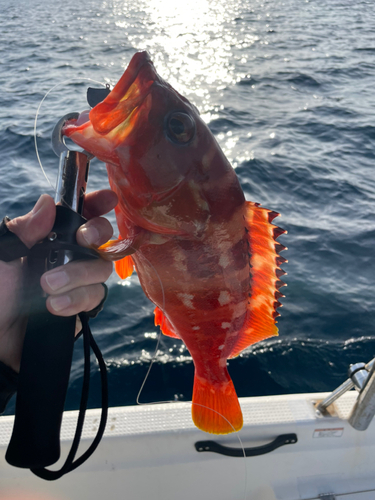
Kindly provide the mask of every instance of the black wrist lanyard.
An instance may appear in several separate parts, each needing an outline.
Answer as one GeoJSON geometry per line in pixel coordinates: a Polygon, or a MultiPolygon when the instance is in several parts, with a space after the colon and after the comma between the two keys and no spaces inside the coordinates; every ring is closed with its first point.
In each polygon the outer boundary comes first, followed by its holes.
{"type": "Polygon", "coordinates": [[[81,399],[76,429],[70,451],[63,466],[57,471],[52,471],[45,468],[31,468],[31,472],[43,479],[51,481],[58,479],[80,466],[93,454],[100,442],[104,433],[106,425],[108,413],[108,390],[107,373],[106,368],[102,354],[95,341],[92,334],[88,323],[88,319],[85,313],[79,314],[82,324],[82,331],[84,347],[84,373],[81,399]],[[90,371],[90,346],[94,353],[98,362],[100,371],[102,392],[101,396],[102,410],[98,431],[93,441],[90,446],[78,459],[74,460],[78,449],[82,433],[87,405],[89,391],[90,371]]]}

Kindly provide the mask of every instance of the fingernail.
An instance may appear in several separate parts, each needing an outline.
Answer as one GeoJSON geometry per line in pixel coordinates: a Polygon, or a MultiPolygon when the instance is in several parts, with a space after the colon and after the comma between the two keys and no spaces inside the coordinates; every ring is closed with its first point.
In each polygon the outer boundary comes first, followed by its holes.
{"type": "Polygon", "coordinates": [[[65,309],[70,306],[72,302],[70,297],[68,296],[62,296],[58,297],[54,297],[50,299],[50,304],[53,309],[57,312],[61,311],[65,309]]]}
{"type": "Polygon", "coordinates": [[[92,245],[98,242],[99,242],[100,235],[98,230],[93,226],[92,225],[81,229],[81,233],[88,245],[92,245]]]}
{"type": "Polygon", "coordinates": [[[58,290],[59,289],[68,284],[70,280],[68,274],[64,271],[57,271],[59,272],[54,272],[50,274],[45,274],[45,279],[49,287],[54,291],[58,290]]]}

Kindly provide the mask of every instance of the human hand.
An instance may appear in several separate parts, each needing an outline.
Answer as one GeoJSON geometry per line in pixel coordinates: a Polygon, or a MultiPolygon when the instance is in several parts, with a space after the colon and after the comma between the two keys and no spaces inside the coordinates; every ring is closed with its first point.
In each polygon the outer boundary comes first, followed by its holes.
{"type": "MultiPolygon", "coordinates": [[[[101,283],[107,280],[112,271],[112,264],[101,259],[86,261],[75,261],[47,272],[41,276],[41,286],[48,295],[46,304],[49,311],[53,314],[61,316],[71,316],[83,311],[89,311],[98,306],[104,297],[105,290],[101,283]]],[[[26,320],[21,313],[24,297],[24,262],[21,259],[7,263],[0,261],[0,298],[2,306],[0,310],[0,360],[17,372],[19,368],[26,325],[26,320]]],[[[88,247],[92,245],[98,246],[105,243],[112,235],[113,231],[110,222],[100,216],[113,209],[117,203],[117,195],[108,189],[87,194],[85,200],[84,216],[89,219],[87,223],[80,227],[76,235],[77,241],[81,246],[88,247]]],[[[36,243],[46,237],[52,229],[55,218],[55,205],[53,199],[47,195],[42,195],[31,212],[21,217],[15,218],[7,223],[8,229],[15,234],[30,248],[36,243]]]]}

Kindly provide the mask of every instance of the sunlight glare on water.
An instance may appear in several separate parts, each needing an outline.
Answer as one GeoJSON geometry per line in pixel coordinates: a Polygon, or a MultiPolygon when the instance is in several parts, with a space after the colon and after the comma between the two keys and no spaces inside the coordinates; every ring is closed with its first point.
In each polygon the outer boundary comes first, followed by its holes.
{"type": "MultiPolygon", "coordinates": [[[[144,37],[135,34],[132,41],[138,48],[146,50],[150,53],[159,74],[180,92],[184,95],[192,97],[200,107],[202,112],[212,111],[211,98],[211,92],[221,91],[225,86],[234,84],[239,77],[233,62],[233,49],[238,43],[238,31],[234,29],[239,8],[238,2],[226,2],[222,0],[211,1],[205,0],[190,0],[183,2],[152,0],[147,2],[139,2],[138,9],[145,12],[144,22],[147,27],[148,34],[144,37]]],[[[119,4],[114,4],[114,15],[122,16],[122,11],[119,4]]],[[[128,27],[126,22],[119,21],[116,26],[128,27]]],[[[126,7],[121,2],[122,8],[126,7]]]]}
{"type": "Polygon", "coordinates": [[[184,82],[181,93],[201,95],[208,94],[208,90],[202,88],[202,81],[209,85],[228,84],[233,83],[234,76],[230,61],[231,52],[229,42],[233,42],[225,32],[225,21],[228,17],[223,0],[213,2],[193,0],[178,3],[170,1],[153,0],[145,5],[145,10],[149,13],[151,21],[158,26],[157,32],[145,44],[145,48],[153,51],[159,55],[154,62],[173,85],[184,82]],[[162,60],[159,54],[163,53],[162,60]]]}
{"type": "MultiPolygon", "coordinates": [[[[137,29],[137,26],[129,24],[133,7],[121,2],[113,2],[113,16],[117,27],[124,29],[133,45],[139,50],[148,50],[159,74],[183,95],[197,105],[204,121],[208,124],[218,119],[223,108],[224,91],[248,76],[248,50],[259,38],[252,27],[238,27],[244,25],[243,11],[245,7],[235,1],[213,0],[189,0],[182,2],[152,0],[140,2],[137,6],[138,18],[141,17],[144,30],[137,29]]],[[[227,135],[215,135],[224,152],[235,168],[238,164],[237,157],[243,162],[252,158],[247,147],[238,147],[240,136],[234,134],[235,130],[229,130],[227,135]]]]}

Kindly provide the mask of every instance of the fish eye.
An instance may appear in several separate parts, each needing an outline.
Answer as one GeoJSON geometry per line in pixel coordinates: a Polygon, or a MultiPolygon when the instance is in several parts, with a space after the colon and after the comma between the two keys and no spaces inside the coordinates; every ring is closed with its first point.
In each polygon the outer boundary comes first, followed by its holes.
{"type": "Polygon", "coordinates": [[[190,142],[195,134],[195,122],[189,114],[182,112],[174,112],[167,116],[165,129],[167,137],[173,142],[179,144],[186,144],[190,142]]]}

